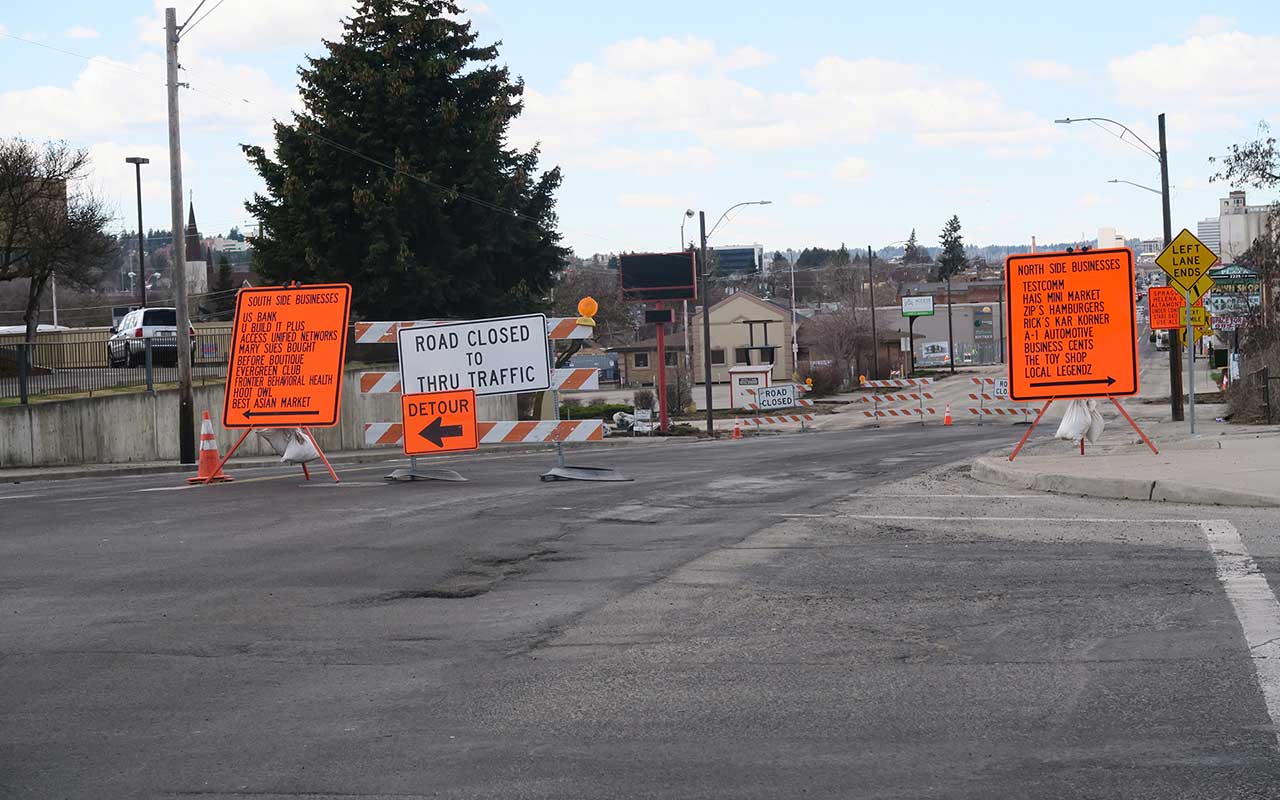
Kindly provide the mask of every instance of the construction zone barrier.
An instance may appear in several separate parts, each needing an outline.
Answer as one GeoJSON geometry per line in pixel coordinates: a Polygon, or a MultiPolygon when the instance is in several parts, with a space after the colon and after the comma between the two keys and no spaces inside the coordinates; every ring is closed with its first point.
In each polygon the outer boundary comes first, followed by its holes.
{"type": "MultiPolygon", "coordinates": [[[[424,320],[420,321],[381,321],[357,322],[353,324],[356,344],[397,344],[398,334],[401,329],[430,326],[450,323],[454,320],[424,320]]],[[[547,336],[548,340],[566,340],[590,338],[594,332],[594,327],[580,324],[578,317],[547,318],[546,322],[547,336]]]]}
{"type": "MultiPolygon", "coordinates": [[[[584,441],[601,441],[604,437],[604,422],[600,420],[561,421],[545,420],[541,421],[518,421],[480,422],[476,423],[479,444],[550,443],[584,441]]],[[[391,446],[403,444],[403,423],[375,422],[364,424],[366,446],[391,446]]]]}
{"type": "Polygon", "coordinates": [[[222,459],[220,455],[209,412],[205,410],[202,415],[199,458],[197,475],[186,479],[188,484],[222,482],[228,482],[234,480],[222,471],[222,459]]]}
{"type": "MultiPolygon", "coordinates": [[[[552,370],[552,388],[562,391],[594,391],[599,389],[599,370],[594,368],[565,368],[552,370]]],[[[402,394],[401,380],[399,371],[370,371],[362,373],[359,377],[359,391],[364,394],[402,394]]]]}
{"type": "Polygon", "coordinates": [[[792,414],[788,415],[776,415],[743,419],[743,423],[759,427],[765,425],[773,425],[791,423],[798,423],[811,422],[814,418],[814,414],[792,414]]]}
{"type": "Polygon", "coordinates": [[[939,409],[932,407],[917,407],[913,408],[898,409],[894,408],[884,409],[866,410],[862,412],[864,416],[870,418],[904,418],[921,417],[927,415],[936,415],[939,409]]]}
{"type": "Polygon", "coordinates": [[[983,388],[980,392],[968,393],[968,399],[979,404],[975,407],[967,407],[967,411],[978,419],[980,426],[984,417],[1022,417],[1021,423],[1030,424],[1030,408],[1024,405],[1015,406],[1005,405],[987,405],[991,403],[1011,403],[1006,393],[1000,393],[1000,388],[1007,388],[1006,378],[970,377],[971,383],[983,388]],[[989,392],[986,387],[1000,387],[989,392]]]}
{"type": "MultiPolygon", "coordinates": [[[[860,402],[873,404],[873,410],[863,412],[865,417],[876,419],[876,427],[879,427],[879,420],[883,418],[918,418],[923,426],[925,416],[935,415],[937,411],[924,405],[925,400],[934,400],[934,395],[926,391],[868,395],[859,398],[860,402]],[[890,404],[912,402],[918,403],[916,408],[881,408],[890,404]]],[[[861,387],[867,389],[886,389],[927,387],[932,385],[932,379],[924,378],[915,379],[900,378],[881,380],[861,380],[861,387]]]]}
{"type": "Polygon", "coordinates": [[[906,388],[932,385],[933,380],[928,378],[918,378],[914,379],[900,378],[898,379],[870,380],[865,380],[860,383],[863,388],[906,388]]]}

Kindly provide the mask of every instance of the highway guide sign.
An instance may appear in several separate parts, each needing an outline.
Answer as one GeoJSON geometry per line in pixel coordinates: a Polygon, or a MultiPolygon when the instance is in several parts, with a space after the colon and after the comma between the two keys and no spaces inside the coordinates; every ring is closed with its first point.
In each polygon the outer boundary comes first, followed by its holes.
{"type": "MultiPolygon", "coordinates": [[[[1197,285],[1218,259],[1216,254],[1187,229],[1183,229],[1156,258],[1156,263],[1169,277],[1172,284],[1184,292],[1190,292],[1197,297],[1205,292],[1201,291],[1196,295],[1197,285]]],[[[1205,291],[1213,287],[1210,280],[1205,287],[1205,291]]]]}
{"type": "Polygon", "coordinates": [[[407,456],[477,449],[479,445],[477,429],[476,394],[471,388],[457,391],[430,393],[406,394],[401,395],[404,451],[407,456]]]}
{"type": "Polygon", "coordinates": [[[756,389],[756,404],[761,411],[793,408],[796,404],[796,388],[794,384],[781,384],[756,389]]]}
{"type": "Polygon", "coordinates": [[[280,427],[333,427],[338,421],[351,292],[349,283],[285,287],[256,287],[240,289],[237,297],[224,401],[223,426],[229,428],[280,427]]]}
{"type": "Polygon", "coordinates": [[[403,391],[410,393],[426,393],[474,389],[477,396],[540,391],[551,388],[551,374],[548,360],[546,318],[541,314],[527,315],[449,323],[401,329],[398,333],[399,357],[403,391]]]}
{"type": "Polygon", "coordinates": [[[930,316],[935,314],[933,298],[930,294],[929,296],[905,296],[901,298],[901,316],[906,317],[930,316]]]}
{"type": "Polygon", "coordinates": [[[1076,252],[1037,253],[1010,256],[1006,263],[1006,312],[1010,342],[1010,399],[1017,401],[1041,399],[1132,395],[1138,392],[1138,381],[1133,254],[1127,247],[1076,252]]]}

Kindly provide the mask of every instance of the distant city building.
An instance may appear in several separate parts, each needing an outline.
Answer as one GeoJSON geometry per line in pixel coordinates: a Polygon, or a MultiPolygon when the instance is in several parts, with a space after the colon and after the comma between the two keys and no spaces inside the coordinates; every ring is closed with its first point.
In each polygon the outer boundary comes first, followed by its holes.
{"type": "Polygon", "coordinates": [[[1219,230],[1219,248],[1218,253],[1224,263],[1233,263],[1246,251],[1250,248],[1255,240],[1269,231],[1272,206],[1266,205],[1248,206],[1245,191],[1231,191],[1227,197],[1220,200],[1219,230]]]}
{"type": "Polygon", "coordinates": [[[250,245],[246,242],[227,238],[219,236],[216,236],[209,240],[209,249],[214,253],[247,253],[251,251],[250,245]]]}
{"type": "Polygon", "coordinates": [[[718,260],[717,271],[721,274],[750,273],[760,272],[763,260],[763,247],[759,244],[752,245],[732,245],[713,248],[718,260]]]}
{"type": "Polygon", "coordinates": [[[1216,254],[1221,255],[1220,219],[1215,217],[1202,220],[1197,223],[1197,237],[1216,254]]]}
{"type": "Polygon", "coordinates": [[[1139,249],[1139,255],[1158,255],[1163,248],[1163,242],[1159,239],[1145,239],[1140,242],[1139,249]]]}
{"type": "Polygon", "coordinates": [[[1121,248],[1125,247],[1125,238],[1117,233],[1114,227],[1100,227],[1098,230],[1098,237],[1097,246],[1099,249],[1106,248],[1121,248]]]}

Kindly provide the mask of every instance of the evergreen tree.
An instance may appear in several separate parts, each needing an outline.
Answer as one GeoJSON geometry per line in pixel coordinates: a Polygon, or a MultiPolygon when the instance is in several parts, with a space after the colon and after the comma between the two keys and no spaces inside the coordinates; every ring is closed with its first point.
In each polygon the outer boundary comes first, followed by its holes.
{"type": "Polygon", "coordinates": [[[940,241],[943,250],[939,257],[937,270],[938,280],[948,280],[953,276],[963,271],[967,265],[967,259],[960,230],[961,226],[956,214],[944,226],[940,241]]]}
{"type": "Polygon", "coordinates": [[[219,256],[216,275],[211,291],[213,295],[212,307],[219,312],[229,312],[234,310],[235,302],[235,288],[233,280],[231,263],[226,253],[222,252],[219,256]]]}
{"type": "Polygon", "coordinates": [[[842,242],[839,249],[836,252],[833,258],[833,264],[836,266],[848,266],[851,262],[850,254],[845,244],[842,242]]]}
{"type": "Polygon", "coordinates": [[[562,181],[558,167],[539,174],[537,148],[524,153],[506,146],[507,127],[522,109],[523,82],[497,64],[498,47],[477,45],[478,36],[451,0],[361,0],[337,42],[326,42],[327,54],[309,60],[299,73],[303,111],[275,129],[277,162],[260,146],[243,148],[268,188],[245,206],[263,224],[264,234],[251,238],[258,258],[257,272],[269,283],[343,281],[352,283],[354,312],[367,318],[410,319],[434,316],[477,317],[532,310],[547,296],[568,252],[559,245],[553,193],[562,181]]]}
{"type": "Polygon", "coordinates": [[[922,260],[921,255],[921,251],[918,245],[916,230],[913,228],[905,246],[903,261],[904,264],[918,263],[922,260]]]}

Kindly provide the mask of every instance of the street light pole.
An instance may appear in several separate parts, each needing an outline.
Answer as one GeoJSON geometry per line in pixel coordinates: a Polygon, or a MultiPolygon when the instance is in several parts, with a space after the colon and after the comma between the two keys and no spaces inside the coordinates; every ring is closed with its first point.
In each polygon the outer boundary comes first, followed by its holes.
{"type": "Polygon", "coordinates": [[[704,212],[699,211],[700,245],[700,263],[699,267],[700,287],[702,298],[703,356],[704,368],[705,398],[707,433],[709,437],[714,437],[714,417],[712,383],[710,330],[710,300],[708,290],[707,249],[707,237],[704,212]]]}
{"type": "MultiPolygon", "coordinates": [[[[1131,136],[1159,161],[1161,175],[1161,189],[1164,244],[1166,248],[1172,239],[1172,229],[1168,172],[1168,157],[1165,130],[1165,116],[1162,112],[1158,117],[1159,150],[1154,149],[1126,125],[1115,120],[1101,117],[1075,118],[1067,118],[1055,120],[1059,125],[1087,121],[1108,123],[1121,129],[1126,133],[1119,135],[1122,140],[1126,134],[1131,136]]],[[[1171,344],[1169,351],[1170,379],[1170,399],[1171,417],[1173,421],[1182,421],[1184,417],[1182,399],[1182,373],[1180,355],[1177,348],[1171,344]]],[[[1193,382],[1193,377],[1189,377],[1189,382],[1193,382]]]]}
{"type": "Polygon", "coordinates": [[[144,309],[147,304],[144,259],[144,243],[141,186],[140,171],[141,165],[150,163],[148,158],[140,157],[127,157],[125,162],[135,165],[138,227],[138,260],[139,264],[138,273],[141,278],[140,283],[140,304],[144,309]]]}
{"type": "MultiPolygon", "coordinates": [[[[692,354],[689,309],[689,300],[682,300],[683,324],[683,338],[685,361],[684,369],[680,373],[683,379],[687,379],[690,392],[690,398],[692,399],[694,381],[692,361],[692,354]]],[[[680,232],[680,250],[683,254],[690,250],[684,238],[684,227],[687,220],[693,217],[695,212],[691,209],[686,209],[682,217],[680,232]]]]}

